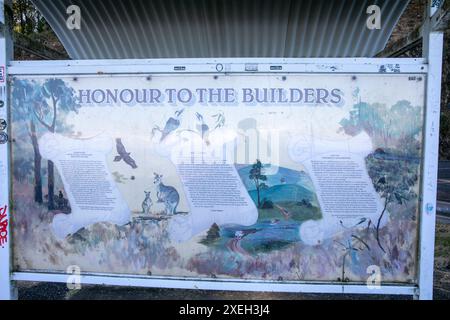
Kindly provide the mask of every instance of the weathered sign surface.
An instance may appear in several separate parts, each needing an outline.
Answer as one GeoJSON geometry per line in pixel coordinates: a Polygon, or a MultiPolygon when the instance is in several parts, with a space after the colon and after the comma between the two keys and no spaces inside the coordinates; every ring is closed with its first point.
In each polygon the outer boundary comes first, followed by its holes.
{"type": "Polygon", "coordinates": [[[416,279],[419,205],[425,79],[423,75],[277,75],[186,75],[140,75],[61,77],[16,77],[12,84],[12,150],[14,266],[16,270],[65,271],[69,265],[77,265],[85,272],[212,278],[227,278],[290,281],[333,281],[364,282],[376,270],[384,282],[414,283],[416,279]]]}

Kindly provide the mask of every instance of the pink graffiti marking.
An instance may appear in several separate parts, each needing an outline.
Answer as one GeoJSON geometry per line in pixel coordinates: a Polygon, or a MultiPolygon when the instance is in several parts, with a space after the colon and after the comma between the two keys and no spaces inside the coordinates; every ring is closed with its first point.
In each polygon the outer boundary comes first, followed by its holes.
{"type": "Polygon", "coordinates": [[[2,246],[7,243],[8,239],[8,227],[7,210],[7,206],[5,205],[4,207],[0,208],[0,246],[2,246]]]}

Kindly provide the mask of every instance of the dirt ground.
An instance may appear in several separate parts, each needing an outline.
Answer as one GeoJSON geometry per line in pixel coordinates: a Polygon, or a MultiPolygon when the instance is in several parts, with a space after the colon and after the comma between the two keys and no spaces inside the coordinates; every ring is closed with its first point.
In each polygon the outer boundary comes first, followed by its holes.
{"type": "MultiPolygon", "coordinates": [[[[334,299],[376,299],[387,300],[400,299],[402,300],[411,299],[411,297],[398,296],[371,296],[302,294],[283,293],[243,292],[216,291],[142,288],[116,287],[93,285],[83,285],[80,290],[69,290],[65,284],[19,282],[18,287],[19,299],[28,300],[148,300],[157,300],[161,299],[170,300],[250,300],[258,299],[263,300],[311,300],[334,299]]],[[[437,300],[450,300],[450,225],[438,224],[436,231],[436,240],[435,263],[434,298],[437,300]]]]}

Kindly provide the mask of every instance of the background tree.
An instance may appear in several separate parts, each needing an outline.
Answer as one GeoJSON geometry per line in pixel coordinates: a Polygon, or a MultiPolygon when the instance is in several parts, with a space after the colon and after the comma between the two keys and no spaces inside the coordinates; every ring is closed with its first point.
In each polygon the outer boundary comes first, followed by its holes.
{"type": "Polygon", "coordinates": [[[34,6],[31,1],[27,0],[13,0],[13,8],[14,16],[13,14],[14,24],[14,31],[27,35],[31,35],[36,33],[40,33],[48,29],[47,23],[43,17],[37,9],[34,6]]]}
{"type": "Polygon", "coordinates": [[[13,0],[12,11],[14,41],[15,39],[14,60],[53,60],[70,59],[65,49],[54,32],[41,14],[30,0],[13,0]]]}
{"type": "Polygon", "coordinates": [[[250,171],[249,177],[255,184],[257,195],[258,208],[261,208],[261,202],[260,191],[266,189],[268,186],[263,182],[267,180],[267,176],[263,174],[262,169],[263,171],[263,166],[260,160],[257,160],[250,171]]]}

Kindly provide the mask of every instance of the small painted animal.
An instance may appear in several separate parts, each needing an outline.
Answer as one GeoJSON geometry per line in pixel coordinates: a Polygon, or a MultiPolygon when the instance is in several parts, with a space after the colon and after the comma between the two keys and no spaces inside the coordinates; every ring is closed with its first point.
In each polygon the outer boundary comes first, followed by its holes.
{"type": "Polygon", "coordinates": [[[162,181],[162,175],[154,173],[154,183],[157,189],[157,196],[158,202],[161,202],[165,204],[165,210],[167,215],[173,215],[177,213],[177,208],[180,199],[178,191],[173,187],[164,185],[162,181]]]}
{"type": "Polygon", "coordinates": [[[135,160],[131,157],[131,153],[127,152],[121,140],[121,138],[117,138],[116,141],[116,148],[118,155],[114,158],[114,162],[118,162],[122,160],[134,169],[138,168],[137,167],[135,160]]]}
{"type": "Polygon", "coordinates": [[[57,207],[59,210],[63,210],[68,208],[68,201],[64,196],[61,190],[60,190],[58,194],[58,197],[55,198],[55,202],[57,207]]]}
{"type": "Polygon", "coordinates": [[[153,204],[153,203],[150,197],[151,192],[144,191],[145,195],[145,198],[143,202],[142,203],[142,209],[144,214],[149,214],[151,208],[153,204]]]}

